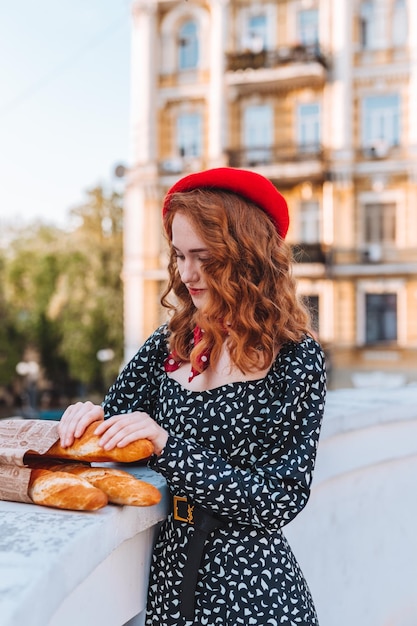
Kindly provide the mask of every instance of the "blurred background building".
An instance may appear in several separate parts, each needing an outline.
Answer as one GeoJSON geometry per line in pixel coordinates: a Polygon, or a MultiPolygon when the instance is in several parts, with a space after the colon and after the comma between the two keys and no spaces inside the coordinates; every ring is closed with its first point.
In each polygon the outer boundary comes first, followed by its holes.
{"type": "Polygon", "coordinates": [[[160,211],[163,195],[179,177],[196,170],[220,166],[248,167],[268,177],[287,198],[292,219],[288,239],[294,248],[299,289],[312,311],[316,330],[328,353],[331,387],[382,385],[394,386],[417,380],[417,5],[413,0],[192,0],[135,0],[132,4],[132,95],[131,160],[126,176],[124,277],[125,295],[125,359],[131,358],[141,343],[165,317],[158,300],[165,279],[166,251],[161,229],[160,211]]]}

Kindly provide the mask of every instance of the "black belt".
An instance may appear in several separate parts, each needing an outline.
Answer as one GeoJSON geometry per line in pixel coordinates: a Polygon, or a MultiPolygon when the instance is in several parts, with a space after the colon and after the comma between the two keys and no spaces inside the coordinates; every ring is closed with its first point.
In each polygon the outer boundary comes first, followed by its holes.
{"type": "Polygon", "coordinates": [[[180,593],[180,614],[188,620],[194,620],[194,611],[195,591],[197,582],[198,572],[200,566],[206,540],[208,535],[214,530],[224,525],[222,521],[217,518],[197,505],[190,503],[185,497],[173,496],[173,515],[175,520],[193,525],[193,533],[188,543],[186,564],[184,570],[180,593]]]}

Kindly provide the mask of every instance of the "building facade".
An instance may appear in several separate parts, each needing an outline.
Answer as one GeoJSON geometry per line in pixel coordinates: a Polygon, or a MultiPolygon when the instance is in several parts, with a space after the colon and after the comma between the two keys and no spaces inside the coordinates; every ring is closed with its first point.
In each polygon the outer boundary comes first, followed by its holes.
{"type": "Polygon", "coordinates": [[[160,211],[164,193],[177,179],[190,172],[217,166],[243,167],[266,175],[288,199],[291,222],[287,240],[294,248],[299,291],[312,309],[316,331],[328,354],[332,387],[362,386],[376,381],[391,385],[417,380],[417,3],[410,0],[137,0],[132,5],[131,157],[126,179],[125,210],[125,257],[124,266],[126,359],[130,358],[155,327],[166,318],[158,300],[166,278],[166,246],[162,233],[160,211]]]}

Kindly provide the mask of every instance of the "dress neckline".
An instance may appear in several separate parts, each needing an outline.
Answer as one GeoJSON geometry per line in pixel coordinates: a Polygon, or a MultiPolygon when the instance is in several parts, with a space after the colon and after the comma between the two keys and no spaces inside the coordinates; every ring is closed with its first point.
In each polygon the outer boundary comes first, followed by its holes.
{"type": "Polygon", "coordinates": [[[242,385],[246,386],[251,385],[256,387],[267,381],[267,380],[276,369],[279,361],[282,350],[282,348],[278,353],[267,372],[263,377],[249,380],[243,380],[231,381],[211,388],[199,390],[190,389],[174,378],[168,375],[168,372],[165,372],[166,379],[173,382],[178,387],[185,392],[192,394],[197,394],[212,393],[212,392],[233,387],[238,385],[242,385]]]}

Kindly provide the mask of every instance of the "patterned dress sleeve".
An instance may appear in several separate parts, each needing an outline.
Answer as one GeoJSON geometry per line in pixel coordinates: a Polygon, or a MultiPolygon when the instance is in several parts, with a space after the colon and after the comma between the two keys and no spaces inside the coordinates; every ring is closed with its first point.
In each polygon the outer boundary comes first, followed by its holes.
{"type": "Polygon", "coordinates": [[[124,368],[108,391],[103,403],[104,414],[106,419],[114,415],[140,411],[153,415],[154,406],[157,401],[159,386],[159,379],[164,374],[163,363],[167,355],[167,328],[164,324],[151,335],[131,360],[124,368]]]}
{"type": "Polygon", "coordinates": [[[271,409],[265,419],[262,438],[257,442],[258,448],[256,459],[250,467],[239,467],[211,450],[179,437],[170,436],[162,455],[153,461],[152,465],[154,469],[164,475],[172,492],[186,496],[200,506],[213,514],[230,522],[273,529],[282,527],[293,519],[304,507],[308,501],[324,407],[325,391],[325,370],[323,353],[317,343],[309,338],[300,344],[291,344],[285,361],[286,367],[275,375],[285,378],[284,383],[277,386],[276,394],[271,398],[271,409]]]}

